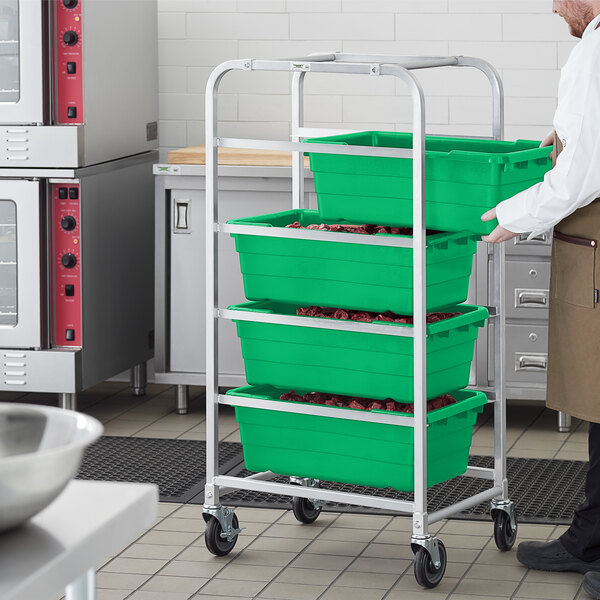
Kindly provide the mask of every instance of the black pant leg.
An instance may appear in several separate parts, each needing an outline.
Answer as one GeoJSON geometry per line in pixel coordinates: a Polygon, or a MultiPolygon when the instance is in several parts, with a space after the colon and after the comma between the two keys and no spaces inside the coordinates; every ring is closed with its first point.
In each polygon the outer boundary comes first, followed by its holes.
{"type": "Polygon", "coordinates": [[[584,502],[576,509],[573,521],[569,529],[559,538],[562,544],[568,552],[584,561],[592,561],[600,558],[600,423],[589,423],[589,430],[588,444],[589,452],[589,466],[586,479],[585,492],[586,497],[584,502]]]}

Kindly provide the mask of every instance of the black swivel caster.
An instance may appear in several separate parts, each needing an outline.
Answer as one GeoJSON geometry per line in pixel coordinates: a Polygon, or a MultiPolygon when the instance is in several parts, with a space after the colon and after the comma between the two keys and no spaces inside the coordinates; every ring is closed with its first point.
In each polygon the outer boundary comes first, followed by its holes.
{"type": "Polygon", "coordinates": [[[307,524],[313,523],[317,519],[321,512],[321,507],[316,507],[308,498],[292,497],[292,508],[295,518],[300,522],[307,524]]]}
{"type": "MultiPolygon", "coordinates": [[[[223,530],[220,522],[216,517],[210,516],[206,521],[205,540],[205,544],[208,551],[217,556],[225,556],[233,549],[237,541],[238,537],[237,533],[229,540],[223,536],[223,530]]],[[[235,513],[232,518],[232,529],[235,530],[239,529],[239,523],[235,513]]]]}
{"type": "Polygon", "coordinates": [[[518,525],[515,514],[514,523],[511,523],[511,518],[508,513],[503,510],[496,510],[491,512],[494,522],[494,540],[499,550],[503,551],[507,551],[511,549],[516,541],[518,525]]]}
{"type": "Polygon", "coordinates": [[[438,540],[438,548],[440,560],[440,565],[437,567],[435,566],[428,550],[424,547],[420,546],[415,550],[414,567],[414,575],[416,580],[419,585],[425,588],[434,588],[440,583],[445,573],[447,562],[447,555],[445,547],[442,542],[438,540]]]}

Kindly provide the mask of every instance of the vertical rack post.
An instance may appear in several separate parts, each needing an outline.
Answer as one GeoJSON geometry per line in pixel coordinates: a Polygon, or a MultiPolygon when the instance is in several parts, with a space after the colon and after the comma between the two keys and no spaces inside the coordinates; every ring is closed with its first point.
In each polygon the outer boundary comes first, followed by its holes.
{"type": "Polygon", "coordinates": [[[486,61],[476,58],[459,56],[457,66],[472,67],[481,71],[487,78],[492,88],[492,137],[496,140],[502,140],[504,136],[504,94],[502,81],[499,74],[495,68],[486,61]]]}
{"type": "Polygon", "coordinates": [[[427,509],[427,418],[426,410],[427,400],[426,375],[427,371],[426,338],[426,231],[425,208],[425,107],[423,91],[418,81],[410,71],[398,65],[387,65],[383,72],[392,74],[403,80],[411,90],[413,117],[413,288],[413,366],[414,388],[413,394],[414,410],[414,491],[413,536],[428,536],[427,509]]]}
{"type": "Polygon", "coordinates": [[[505,376],[505,342],[504,338],[505,324],[505,248],[503,244],[493,244],[493,291],[492,296],[493,304],[496,308],[496,315],[493,326],[494,332],[494,389],[495,393],[494,410],[494,473],[495,485],[502,486],[503,492],[502,500],[508,500],[508,486],[506,474],[506,405],[504,380],[505,376]]]}
{"type": "MultiPolygon", "coordinates": [[[[306,72],[302,71],[300,72],[294,72],[292,80],[292,104],[291,127],[291,141],[296,142],[301,142],[299,134],[300,128],[304,126],[304,80],[306,72]]],[[[307,208],[305,199],[304,186],[304,153],[295,150],[292,154],[292,208],[295,209],[307,208]]]]}
{"type": "Polygon", "coordinates": [[[410,74],[414,84],[412,88],[413,102],[413,315],[414,393],[414,443],[415,483],[414,487],[415,509],[413,517],[413,533],[428,536],[427,509],[427,416],[426,412],[427,398],[427,387],[426,378],[427,368],[426,345],[426,259],[425,180],[425,108],[422,90],[414,77],[410,74]]]}
{"type": "Polygon", "coordinates": [[[205,153],[206,172],[205,221],[206,233],[205,246],[206,258],[205,305],[206,315],[206,451],[207,455],[205,497],[205,505],[219,505],[218,489],[214,484],[214,478],[218,473],[219,456],[218,449],[218,287],[218,234],[216,226],[218,222],[218,152],[217,135],[218,131],[217,98],[219,84],[224,74],[235,68],[239,68],[238,61],[231,61],[220,65],[210,75],[207,83],[205,102],[205,124],[206,132],[205,153]]]}

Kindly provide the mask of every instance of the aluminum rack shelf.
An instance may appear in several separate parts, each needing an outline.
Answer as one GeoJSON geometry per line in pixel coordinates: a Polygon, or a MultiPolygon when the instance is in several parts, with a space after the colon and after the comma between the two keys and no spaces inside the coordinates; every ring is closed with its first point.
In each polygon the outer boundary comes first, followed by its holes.
{"type": "Polygon", "coordinates": [[[424,587],[435,587],[443,578],[447,560],[444,545],[428,531],[430,524],[485,501],[491,501],[495,541],[500,550],[509,550],[516,540],[517,522],[513,502],[509,500],[506,470],[506,404],[504,390],[504,247],[496,243],[491,250],[493,277],[492,303],[488,327],[492,327],[495,356],[493,381],[480,387],[494,407],[494,468],[468,467],[467,475],[492,481],[489,489],[432,513],[427,510],[426,316],[425,301],[426,264],[425,207],[425,101],[422,89],[412,70],[442,67],[474,68],[486,74],[492,89],[492,139],[503,139],[503,88],[498,73],[490,64],[480,59],[459,56],[425,57],[328,53],[299,58],[275,60],[238,59],[222,63],[210,75],[206,90],[206,429],[207,457],[204,515],[207,526],[205,536],[206,545],[213,554],[224,555],[232,550],[241,531],[233,510],[221,505],[221,496],[238,489],[292,496],[295,516],[306,523],[315,520],[325,501],[387,509],[412,514],[413,529],[410,543],[415,555],[414,570],[417,582],[424,587]],[[413,278],[414,324],[412,328],[395,328],[380,324],[322,320],[221,308],[217,301],[218,233],[232,233],[359,244],[413,248],[413,278]],[[342,410],[325,406],[288,403],[218,393],[218,325],[220,318],[412,337],[414,362],[414,417],[342,410]],[[292,209],[304,208],[304,152],[366,156],[412,158],[413,184],[413,240],[339,233],[333,237],[322,231],[259,227],[219,223],[218,147],[292,151],[292,209]],[[222,404],[410,427],[414,430],[414,498],[412,502],[320,489],[317,480],[304,477],[291,477],[290,485],[268,481],[276,476],[268,470],[244,478],[218,474],[218,409],[222,404]],[[403,81],[410,90],[412,102],[413,149],[378,148],[352,145],[304,143],[302,139],[344,133],[348,131],[304,127],[303,105],[304,79],[311,72],[338,74],[361,74],[372,77],[391,76],[403,81]],[[225,74],[235,71],[292,72],[292,125],[290,141],[218,137],[217,95],[219,85],[225,74]]]}

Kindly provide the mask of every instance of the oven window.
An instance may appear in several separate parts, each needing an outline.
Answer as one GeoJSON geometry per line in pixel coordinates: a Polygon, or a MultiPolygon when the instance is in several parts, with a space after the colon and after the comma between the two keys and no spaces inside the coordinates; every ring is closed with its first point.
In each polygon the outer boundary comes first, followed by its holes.
{"type": "Polygon", "coordinates": [[[16,205],[12,200],[0,200],[0,325],[16,326],[18,320],[17,307],[17,256],[16,205]]]}
{"type": "Polygon", "coordinates": [[[19,32],[19,0],[0,0],[0,102],[18,102],[20,97],[19,32]]]}

